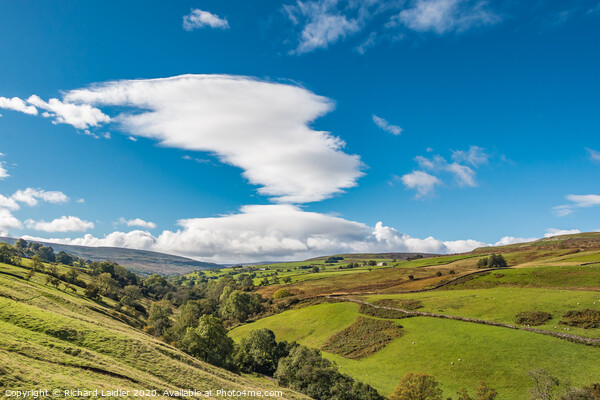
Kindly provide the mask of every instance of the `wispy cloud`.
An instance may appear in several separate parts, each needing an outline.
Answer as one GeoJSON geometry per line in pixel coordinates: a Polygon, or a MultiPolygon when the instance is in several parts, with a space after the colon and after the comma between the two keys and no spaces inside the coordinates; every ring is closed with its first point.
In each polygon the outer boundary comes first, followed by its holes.
{"type": "MultiPolygon", "coordinates": [[[[449,174],[454,180],[456,185],[460,187],[476,187],[477,183],[475,178],[476,174],[475,169],[480,166],[488,163],[491,157],[483,148],[476,146],[470,146],[469,150],[452,150],[452,162],[450,162],[444,157],[438,154],[430,156],[418,156],[414,158],[421,170],[412,172],[402,176],[402,182],[409,188],[417,190],[417,198],[421,198],[432,193],[436,185],[441,185],[443,182],[438,175],[449,174]],[[434,172],[437,176],[433,175],[424,171],[434,172]]],[[[429,148],[427,150],[430,154],[433,150],[429,148]]]]}
{"type": "Polygon", "coordinates": [[[574,213],[576,209],[583,208],[587,208],[596,206],[600,206],[600,195],[593,194],[583,195],[574,195],[572,194],[565,197],[571,203],[553,207],[555,214],[560,217],[566,216],[574,213]]]}
{"type": "Polygon", "coordinates": [[[373,113],[372,118],[375,124],[380,128],[386,132],[390,133],[394,135],[399,135],[402,133],[403,129],[399,126],[393,125],[389,123],[386,119],[379,117],[373,113]]]}
{"type": "Polygon", "coordinates": [[[456,32],[462,32],[478,26],[491,25],[501,21],[500,15],[494,11],[486,0],[427,0],[395,1],[367,0],[363,1],[345,0],[314,0],[300,1],[291,4],[283,5],[283,11],[293,26],[297,36],[297,47],[289,53],[294,54],[301,54],[328,47],[353,36],[360,36],[367,28],[370,32],[365,38],[364,34],[354,49],[360,54],[383,40],[396,41],[411,32],[434,32],[441,35],[456,32]],[[381,23],[382,19],[388,22],[381,23]]]}
{"type": "Polygon", "coordinates": [[[487,164],[491,156],[486,153],[484,149],[478,146],[471,146],[467,151],[457,150],[452,152],[452,160],[460,163],[462,162],[470,164],[475,167],[485,164],[487,164]]]}
{"type": "Polygon", "coordinates": [[[589,159],[594,162],[599,163],[600,163],[600,151],[597,151],[589,148],[585,148],[588,153],[589,159]]]}
{"type": "Polygon", "coordinates": [[[411,6],[401,11],[390,19],[388,27],[404,26],[408,29],[419,32],[433,32],[441,35],[450,32],[461,32],[477,26],[488,25],[494,24],[500,21],[501,17],[491,10],[487,1],[451,0],[417,0],[412,2],[411,6]]]}
{"type": "Polygon", "coordinates": [[[456,162],[449,163],[445,158],[439,155],[436,155],[431,158],[420,156],[415,157],[415,159],[421,168],[436,172],[443,172],[441,171],[449,172],[454,176],[456,183],[460,186],[469,186],[473,187],[478,185],[475,180],[475,171],[467,165],[460,164],[456,162]]]}
{"type": "MultiPolygon", "coordinates": [[[[0,180],[4,179],[10,176],[7,169],[4,166],[6,161],[2,160],[0,162],[0,180]]],[[[5,155],[1,153],[0,152],[0,157],[2,157],[5,155]]]]}
{"type": "Polygon", "coordinates": [[[130,227],[141,227],[147,229],[154,229],[156,228],[156,224],[154,222],[148,221],[138,218],[133,219],[129,219],[129,220],[122,217],[122,218],[119,219],[119,222],[126,225],[130,227]]]}
{"type": "Polygon", "coordinates": [[[347,10],[342,10],[338,7],[339,3],[337,0],[318,0],[314,1],[297,1],[295,5],[284,5],[284,10],[290,20],[295,25],[301,27],[297,48],[290,53],[299,54],[306,53],[321,48],[326,48],[344,38],[358,32],[362,29],[362,20],[359,16],[354,17],[346,14],[347,10]]]}
{"type": "Polygon", "coordinates": [[[205,27],[208,27],[218,29],[229,29],[229,24],[226,18],[222,18],[210,12],[199,9],[192,9],[190,13],[183,17],[183,28],[188,31],[205,27]]]}

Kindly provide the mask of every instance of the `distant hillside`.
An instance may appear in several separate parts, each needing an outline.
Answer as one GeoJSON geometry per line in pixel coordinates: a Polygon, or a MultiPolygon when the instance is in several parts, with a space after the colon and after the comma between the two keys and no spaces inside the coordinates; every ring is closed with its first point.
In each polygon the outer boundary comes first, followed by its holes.
{"type": "Polygon", "coordinates": [[[600,249],[600,232],[584,232],[586,233],[571,234],[555,236],[544,238],[530,242],[520,243],[502,246],[488,247],[483,247],[475,249],[472,253],[476,254],[481,253],[487,253],[491,251],[504,252],[510,252],[530,250],[547,250],[568,249],[591,250],[600,249]]]}
{"type": "Polygon", "coordinates": [[[399,252],[392,252],[388,253],[357,253],[339,254],[331,256],[323,256],[310,259],[305,261],[325,260],[331,257],[343,257],[344,260],[351,260],[358,259],[362,260],[367,259],[390,259],[405,260],[410,258],[414,258],[420,256],[419,258],[425,258],[439,256],[440,254],[427,253],[405,252],[407,253],[399,252]]]}
{"type": "MultiPolygon", "coordinates": [[[[40,243],[53,248],[55,252],[63,251],[81,258],[88,259],[92,261],[101,261],[110,260],[126,267],[136,273],[144,275],[159,274],[163,275],[184,274],[198,270],[204,270],[223,267],[218,264],[199,261],[183,257],[148,251],[113,247],[95,247],[66,245],[37,241],[40,243]]],[[[0,237],[0,242],[4,242],[14,244],[17,239],[5,237],[0,237]]]]}

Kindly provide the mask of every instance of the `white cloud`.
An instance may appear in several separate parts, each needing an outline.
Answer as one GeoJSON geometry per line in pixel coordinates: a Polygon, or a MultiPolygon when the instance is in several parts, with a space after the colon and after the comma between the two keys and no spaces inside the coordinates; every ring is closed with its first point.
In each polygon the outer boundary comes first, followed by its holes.
{"type": "Polygon", "coordinates": [[[80,219],[80,218],[72,216],[63,216],[48,222],[43,220],[37,221],[30,219],[26,220],[25,224],[27,228],[47,232],[63,232],[84,231],[94,228],[94,223],[80,219]]]}
{"type": "Polygon", "coordinates": [[[29,206],[35,206],[38,202],[40,200],[51,203],[63,203],[68,201],[70,199],[65,194],[59,191],[47,191],[40,189],[28,188],[24,190],[19,190],[12,195],[11,199],[17,202],[25,203],[29,206]]]}
{"type": "Polygon", "coordinates": [[[509,236],[505,236],[495,243],[494,246],[502,246],[521,243],[530,242],[537,240],[539,239],[537,238],[522,238],[509,236]]]}
{"type": "Polygon", "coordinates": [[[139,141],[138,140],[138,139],[132,136],[128,136],[127,138],[132,141],[135,142],[139,141]]]}
{"type": "Polygon", "coordinates": [[[435,185],[441,184],[441,182],[438,178],[423,171],[414,171],[410,173],[405,175],[400,178],[401,181],[406,187],[417,190],[417,198],[426,196],[433,192],[435,185]]]}
{"type": "Polygon", "coordinates": [[[402,133],[403,129],[399,126],[393,125],[383,118],[378,117],[377,115],[373,114],[372,117],[374,123],[380,128],[386,132],[390,133],[394,135],[399,135],[402,133]]]}
{"type": "Polygon", "coordinates": [[[0,195],[0,209],[18,210],[20,207],[18,203],[11,197],[6,197],[2,195],[0,195]]]}
{"type": "Polygon", "coordinates": [[[342,7],[343,1],[333,0],[315,0],[313,1],[297,1],[295,5],[285,5],[284,10],[291,22],[302,29],[299,35],[297,48],[290,53],[300,54],[310,52],[316,49],[325,48],[341,40],[362,30],[365,22],[370,16],[369,7],[374,5],[378,2],[370,0],[359,2],[349,1],[342,7]]]}
{"type": "Polygon", "coordinates": [[[572,214],[576,209],[581,208],[587,208],[596,206],[600,205],[600,195],[592,194],[586,195],[567,195],[566,199],[572,203],[557,206],[553,207],[555,214],[560,217],[566,216],[572,214]]]}
{"type": "Polygon", "coordinates": [[[585,149],[587,150],[589,157],[589,159],[594,162],[600,162],[600,151],[598,151],[588,148],[585,149]]]}
{"type": "Polygon", "coordinates": [[[577,229],[565,230],[558,229],[554,228],[549,228],[544,235],[545,238],[556,236],[564,235],[575,234],[581,233],[581,231],[577,229]]]}
{"type": "MultiPolygon", "coordinates": [[[[0,208],[0,236],[8,236],[10,229],[22,229],[22,223],[16,218],[12,214],[10,211],[11,210],[0,208]]],[[[1,202],[1,197],[0,200],[1,202]]]]}
{"type": "Polygon", "coordinates": [[[9,98],[4,97],[0,97],[0,108],[8,109],[32,115],[37,115],[38,111],[35,107],[31,105],[27,105],[25,101],[17,97],[9,98]]]}
{"type": "Polygon", "coordinates": [[[412,7],[404,9],[398,14],[392,17],[388,27],[403,26],[411,30],[419,32],[434,32],[441,35],[450,32],[462,32],[476,26],[489,25],[494,24],[500,21],[500,17],[495,13],[489,9],[487,1],[455,0],[416,0],[412,2],[412,7]]]}
{"type": "Polygon", "coordinates": [[[462,32],[474,27],[498,23],[501,19],[500,15],[493,11],[486,0],[412,0],[392,1],[370,0],[298,0],[293,4],[283,5],[283,11],[291,23],[297,36],[297,46],[289,54],[300,54],[326,48],[353,36],[357,36],[367,29],[371,30],[368,36],[363,36],[354,48],[360,54],[364,54],[367,49],[384,40],[394,42],[405,38],[407,31],[426,32],[435,32],[440,35],[453,32],[462,32]],[[379,22],[384,19],[389,21],[383,25],[379,22]]]}
{"type": "Polygon", "coordinates": [[[183,17],[183,28],[188,31],[192,31],[192,30],[205,27],[209,27],[219,29],[229,29],[229,25],[227,19],[218,16],[212,13],[198,9],[192,9],[190,13],[183,17]]]}
{"type": "Polygon", "coordinates": [[[110,121],[110,117],[101,112],[100,110],[87,104],[64,103],[56,98],[52,98],[47,102],[43,101],[38,95],[32,95],[26,101],[41,109],[46,110],[42,115],[45,117],[54,118],[54,123],[62,123],[71,125],[79,129],[86,129],[92,126],[96,126],[110,121]]]}
{"type": "Polygon", "coordinates": [[[356,47],[356,51],[360,54],[365,54],[368,49],[376,45],[377,33],[375,32],[371,32],[367,38],[361,43],[356,47]]]}
{"type": "Polygon", "coordinates": [[[462,163],[462,162],[470,164],[475,167],[483,164],[487,164],[489,159],[490,159],[490,155],[486,153],[484,149],[480,147],[476,146],[470,146],[469,150],[465,151],[462,150],[452,151],[452,158],[455,162],[462,163]]]}
{"type": "Polygon", "coordinates": [[[422,169],[423,168],[436,172],[443,171],[449,172],[453,174],[457,184],[462,187],[467,186],[473,187],[477,186],[475,179],[475,171],[471,168],[465,165],[460,164],[457,162],[448,163],[446,159],[439,155],[435,155],[430,159],[423,156],[417,156],[415,159],[422,169]]]}
{"type": "Polygon", "coordinates": [[[81,204],[85,203],[85,199],[83,198],[79,198],[76,202],[81,204]]]}
{"type": "Polygon", "coordinates": [[[348,252],[373,252],[394,251],[448,253],[468,251],[487,244],[474,240],[441,241],[432,237],[417,239],[379,223],[375,227],[329,215],[304,211],[297,206],[279,204],[246,206],[238,213],[211,218],[199,218],[180,220],[181,229],[176,231],[164,231],[158,236],[139,230],[128,232],[114,232],[100,239],[88,234],[76,239],[43,239],[50,242],[91,246],[114,246],[150,250],[220,262],[234,262],[279,259],[301,259],[321,255],[348,252]]]}
{"type": "Polygon", "coordinates": [[[139,218],[131,219],[128,220],[124,218],[120,218],[119,221],[122,224],[124,224],[131,227],[134,226],[140,227],[148,229],[155,229],[157,225],[153,222],[143,220],[139,218]]]}
{"type": "Polygon", "coordinates": [[[469,167],[455,162],[446,165],[444,169],[454,174],[457,182],[459,186],[468,186],[473,187],[477,186],[474,178],[476,172],[469,167]]]}
{"type": "Polygon", "coordinates": [[[24,190],[19,190],[9,197],[0,194],[0,235],[8,235],[11,229],[21,229],[23,226],[19,219],[13,216],[12,212],[22,209],[20,203],[24,203],[29,206],[35,206],[39,200],[52,203],[60,203],[68,201],[68,197],[64,193],[57,191],[47,191],[40,189],[28,188],[24,190]]]}
{"type": "Polygon", "coordinates": [[[4,161],[0,161],[0,180],[4,179],[10,176],[7,169],[5,168],[4,167],[5,162],[4,161]]]}
{"type": "Polygon", "coordinates": [[[360,157],[343,153],[344,142],[327,132],[311,130],[308,124],[333,109],[333,102],[298,86],[260,81],[252,78],[221,75],[185,75],[171,78],[112,82],[69,92],[65,96],[66,102],[131,107],[137,112],[123,113],[114,118],[131,135],[156,139],[163,145],[187,150],[212,152],[223,162],[244,169],[243,175],[251,184],[260,185],[259,192],[279,202],[308,202],[322,200],[356,185],[356,180],[362,175],[360,157]]]}

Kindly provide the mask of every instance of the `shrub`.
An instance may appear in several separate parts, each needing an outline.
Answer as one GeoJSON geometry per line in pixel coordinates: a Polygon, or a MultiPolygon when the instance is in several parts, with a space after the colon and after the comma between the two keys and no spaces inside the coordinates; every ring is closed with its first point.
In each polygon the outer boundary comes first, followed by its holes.
{"type": "Polygon", "coordinates": [[[456,273],[455,270],[451,270],[450,269],[449,274],[454,275],[456,273]]]}
{"type": "Polygon", "coordinates": [[[437,271],[436,274],[437,277],[441,277],[442,276],[442,272],[441,271],[437,271]]]}
{"type": "Polygon", "coordinates": [[[181,349],[187,353],[211,364],[221,367],[231,367],[230,360],[233,354],[234,348],[233,340],[227,336],[227,332],[219,319],[211,315],[203,315],[200,319],[196,328],[188,328],[181,344],[181,349]]]}
{"type": "Polygon", "coordinates": [[[479,259],[476,265],[478,269],[479,268],[485,268],[489,265],[488,264],[489,261],[487,257],[486,257],[479,259]]]}
{"type": "Polygon", "coordinates": [[[273,299],[279,299],[292,296],[291,291],[290,293],[289,289],[283,288],[282,289],[278,289],[273,295],[273,299]]]}
{"type": "Polygon", "coordinates": [[[408,279],[410,280],[414,280],[414,275],[410,274],[412,275],[408,275],[408,279]]]}
{"type": "Polygon", "coordinates": [[[317,400],[343,399],[348,400],[385,400],[371,386],[355,381],[350,377],[339,372],[338,367],[334,362],[324,359],[319,351],[302,346],[297,345],[290,350],[289,356],[282,358],[279,362],[275,377],[281,386],[290,387],[317,400]]]}
{"type": "Polygon", "coordinates": [[[579,327],[587,329],[590,328],[600,328],[600,310],[585,309],[580,311],[569,311],[563,315],[564,320],[560,321],[560,323],[566,325],[579,327]]]}
{"type": "Polygon", "coordinates": [[[287,342],[276,342],[274,333],[268,329],[261,329],[253,331],[246,337],[242,339],[236,350],[235,359],[236,365],[245,373],[255,372],[272,376],[276,370],[279,360],[289,354],[289,346],[287,342]]]}
{"type": "Polygon", "coordinates": [[[438,387],[439,385],[435,378],[433,376],[422,373],[412,373],[408,372],[401,380],[399,384],[389,398],[389,400],[442,400],[442,390],[438,387]]]}
{"type": "Polygon", "coordinates": [[[508,266],[506,261],[502,254],[491,254],[489,258],[488,267],[491,268],[505,268],[508,266]]]}
{"type": "Polygon", "coordinates": [[[549,313],[541,311],[525,311],[517,314],[516,317],[515,323],[525,325],[529,325],[536,326],[541,325],[552,318],[552,315],[549,313]]]}

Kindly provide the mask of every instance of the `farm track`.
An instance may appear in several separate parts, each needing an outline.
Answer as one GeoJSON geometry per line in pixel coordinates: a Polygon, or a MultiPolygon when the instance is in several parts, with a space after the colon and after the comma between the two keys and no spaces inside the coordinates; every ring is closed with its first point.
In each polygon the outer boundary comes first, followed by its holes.
{"type": "Polygon", "coordinates": [[[447,319],[486,325],[506,328],[516,330],[522,330],[539,334],[555,337],[573,342],[594,346],[600,346],[600,339],[589,338],[565,333],[537,329],[525,326],[521,327],[515,325],[504,323],[480,319],[456,316],[442,314],[408,310],[386,306],[379,306],[365,301],[346,297],[331,295],[326,295],[325,298],[348,301],[360,304],[375,308],[400,312],[406,314],[407,317],[416,317],[420,316],[447,319]]]}

